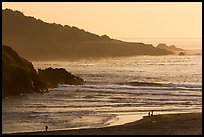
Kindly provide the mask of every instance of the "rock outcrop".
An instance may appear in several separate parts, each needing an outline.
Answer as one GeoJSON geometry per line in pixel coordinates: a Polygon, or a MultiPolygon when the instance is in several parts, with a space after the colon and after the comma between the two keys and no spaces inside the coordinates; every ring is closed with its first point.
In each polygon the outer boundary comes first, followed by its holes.
{"type": "Polygon", "coordinates": [[[37,72],[32,65],[32,63],[21,57],[11,48],[8,46],[2,45],[2,95],[3,99],[5,97],[17,95],[21,95],[29,93],[43,93],[48,92],[48,88],[50,88],[57,87],[59,83],[60,84],[79,85],[82,85],[84,82],[84,80],[78,77],[73,75],[62,68],[56,69],[48,68],[44,70],[39,69],[37,74],[37,72]]]}
{"type": "Polygon", "coordinates": [[[178,48],[174,45],[168,46],[165,44],[162,43],[158,44],[159,45],[155,48],[163,49],[174,53],[175,54],[177,54],[182,51],[186,51],[185,50],[181,48],[178,48]]]}
{"type": "Polygon", "coordinates": [[[43,93],[48,91],[46,86],[42,80],[41,81],[37,73],[32,64],[32,63],[21,57],[12,49],[10,47],[3,45],[2,48],[2,96],[3,98],[8,96],[17,95],[21,95],[23,94],[36,92],[39,93],[43,93]]]}
{"type": "Polygon", "coordinates": [[[75,85],[83,85],[84,81],[84,80],[78,77],[73,75],[65,70],[66,69],[60,68],[58,68],[54,69],[50,67],[51,68],[43,69],[45,70],[39,69],[38,70],[38,74],[40,78],[41,78],[48,88],[53,88],[58,86],[58,84],[62,84],[75,85]]]}
{"type": "Polygon", "coordinates": [[[180,52],[180,53],[178,54],[182,56],[186,54],[184,52],[180,52]]]}

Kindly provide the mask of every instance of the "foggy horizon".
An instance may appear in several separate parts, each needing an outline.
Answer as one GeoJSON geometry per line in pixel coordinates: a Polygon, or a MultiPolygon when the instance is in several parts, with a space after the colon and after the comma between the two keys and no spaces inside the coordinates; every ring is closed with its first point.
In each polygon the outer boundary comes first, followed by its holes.
{"type": "Polygon", "coordinates": [[[170,38],[172,37],[166,38],[141,38],[137,37],[139,38],[123,37],[116,37],[116,39],[123,40],[127,42],[143,42],[145,44],[152,44],[155,48],[159,43],[163,43],[169,45],[175,45],[177,47],[182,48],[188,50],[192,49],[193,50],[201,50],[202,48],[202,38],[196,37],[190,37],[192,38],[186,37],[187,38],[182,37],[172,38],[174,37],[170,38]],[[182,42],[177,42],[180,41],[181,41],[182,39],[182,42]]]}

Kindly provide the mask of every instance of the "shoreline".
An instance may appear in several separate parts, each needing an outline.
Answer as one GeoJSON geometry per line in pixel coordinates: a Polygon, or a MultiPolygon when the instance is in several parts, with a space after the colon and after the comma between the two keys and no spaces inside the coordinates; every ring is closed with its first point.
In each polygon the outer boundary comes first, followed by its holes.
{"type": "Polygon", "coordinates": [[[122,125],[115,125],[106,127],[98,128],[86,128],[82,129],[60,130],[50,131],[30,132],[16,133],[12,133],[10,134],[19,135],[202,135],[202,112],[197,112],[193,113],[186,113],[162,114],[151,116],[152,117],[145,116],[141,119],[136,121],[127,123],[122,125]]]}

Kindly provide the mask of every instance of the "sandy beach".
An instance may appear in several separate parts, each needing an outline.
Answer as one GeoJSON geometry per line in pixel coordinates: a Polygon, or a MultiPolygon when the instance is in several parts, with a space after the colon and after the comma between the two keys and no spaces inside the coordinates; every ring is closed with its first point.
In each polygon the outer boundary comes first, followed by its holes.
{"type": "Polygon", "coordinates": [[[115,126],[102,128],[79,129],[73,130],[66,130],[48,131],[36,132],[20,133],[16,133],[14,134],[31,135],[202,135],[202,113],[180,113],[176,114],[169,114],[155,115],[150,117],[144,116],[144,118],[138,121],[133,122],[122,125],[115,126]]]}

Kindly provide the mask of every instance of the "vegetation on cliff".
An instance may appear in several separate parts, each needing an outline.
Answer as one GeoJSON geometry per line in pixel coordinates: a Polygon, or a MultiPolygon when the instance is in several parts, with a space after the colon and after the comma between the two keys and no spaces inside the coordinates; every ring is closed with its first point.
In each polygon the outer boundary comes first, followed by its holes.
{"type": "Polygon", "coordinates": [[[4,9],[6,10],[2,10],[2,40],[3,44],[11,45],[14,50],[27,59],[31,60],[54,60],[74,58],[95,57],[125,56],[144,55],[163,55],[174,54],[170,51],[154,47],[152,44],[147,44],[135,42],[126,42],[110,38],[109,36],[105,35],[100,36],[83,30],[73,26],[71,27],[67,25],[62,26],[62,25],[54,23],[47,23],[33,17],[25,16],[22,12],[18,11],[14,11],[9,9],[4,9]]]}

